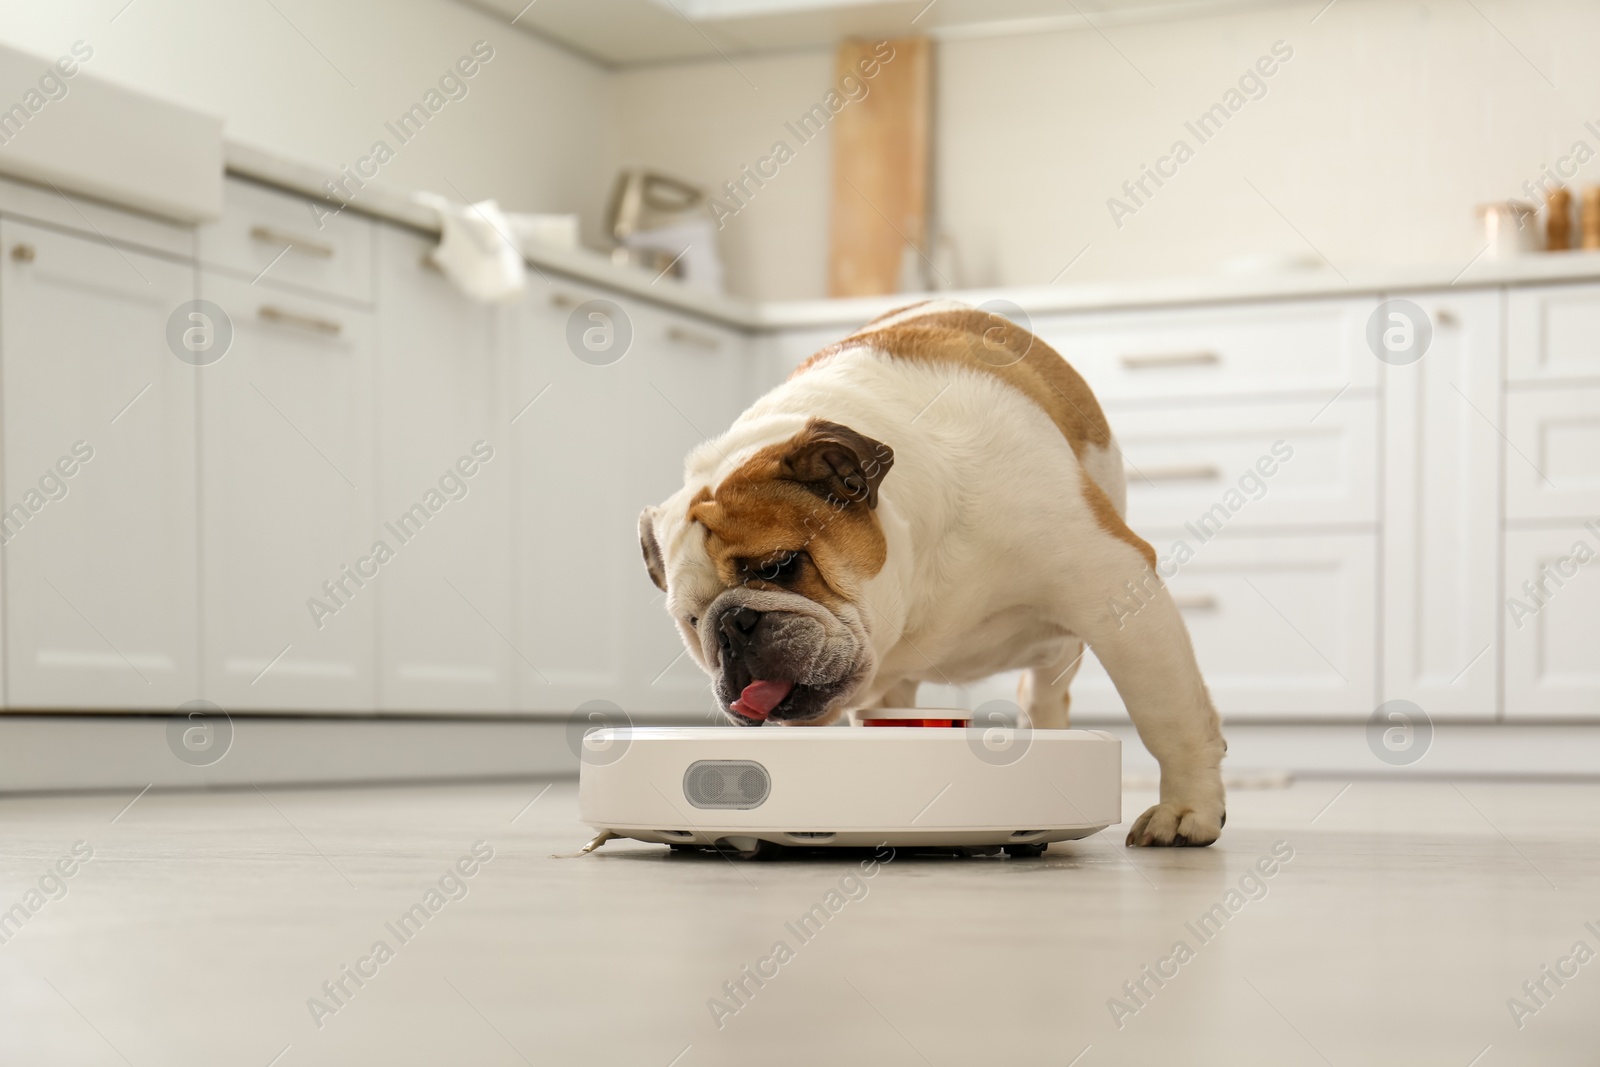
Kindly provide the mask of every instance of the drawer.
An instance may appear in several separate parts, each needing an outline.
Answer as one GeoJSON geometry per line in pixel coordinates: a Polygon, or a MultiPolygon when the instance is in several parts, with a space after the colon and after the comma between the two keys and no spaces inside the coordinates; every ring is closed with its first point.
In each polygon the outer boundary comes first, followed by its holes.
{"type": "Polygon", "coordinates": [[[1600,658],[1594,654],[1593,637],[1600,628],[1600,531],[1575,524],[1558,529],[1511,531],[1506,536],[1504,631],[1505,661],[1505,715],[1507,719],[1578,717],[1600,720],[1600,658]],[[1535,586],[1531,594],[1524,583],[1535,586]]]}
{"type": "Polygon", "coordinates": [[[1508,380],[1520,383],[1580,379],[1600,379],[1600,284],[1584,284],[1511,289],[1507,304],[1508,380]]]}
{"type": "Polygon", "coordinates": [[[1107,402],[1278,394],[1332,395],[1347,387],[1362,391],[1376,385],[1378,362],[1365,343],[1366,322],[1378,301],[1364,299],[1311,301],[1203,309],[1145,311],[1098,316],[1051,316],[1035,319],[1033,329],[1082,373],[1101,400],[1107,402]]]}
{"type": "Polygon", "coordinates": [[[1126,460],[1130,525],[1141,531],[1194,529],[1197,536],[1214,536],[1219,529],[1372,523],[1376,522],[1377,469],[1377,401],[1371,397],[1351,398],[1348,393],[1331,406],[1322,398],[1307,401],[1208,405],[1163,410],[1135,409],[1116,412],[1110,421],[1126,460]]]}
{"type": "Polygon", "coordinates": [[[1511,446],[1505,455],[1506,509],[1508,519],[1588,519],[1600,514],[1600,386],[1552,391],[1520,391],[1507,393],[1507,439],[1511,446]]]}
{"type": "Polygon", "coordinates": [[[179,225],[150,216],[120,209],[86,197],[66,196],[47,188],[0,178],[0,214],[45,224],[119,247],[150,250],[186,260],[196,258],[196,232],[193,226],[179,225]]]}
{"type": "Polygon", "coordinates": [[[308,199],[237,180],[227,182],[222,219],[199,228],[199,255],[204,264],[231,271],[257,284],[291,288],[368,303],[373,300],[373,222],[350,210],[331,216],[320,203],[315,214],[308,199]]]}
{"type": "MultiPolygon", "coordinates": [[[[1202,544],[1189,540],[1194,556],[1168,583],[1185,617],[1205,679],[1219,712],[1226,718],[1294,718],[1332,716],[1357,720],[1367,717],[1375,705],[1376,682],[1375,583],[1375,534],[1316,537],[1224,537],[1202,544]]],[[[1111,681],[1091,653],[1072,686],[1073,715],[1126,715],[1111,681]]],[[[1157,543],[1158,553],[1170,555],[1173,545],[1157,543]]]]}

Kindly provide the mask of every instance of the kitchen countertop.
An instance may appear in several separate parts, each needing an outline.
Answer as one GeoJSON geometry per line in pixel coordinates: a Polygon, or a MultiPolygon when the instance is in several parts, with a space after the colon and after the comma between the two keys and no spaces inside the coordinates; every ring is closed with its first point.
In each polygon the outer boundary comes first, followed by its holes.
{"type": "MultiPolygon", "coordinates": [[[[1072,283],[846,299],[758,302],[700,290],[613,263],[599,251],[550,247],[527,257],[536,277],[552,283],[551,274],[595,284],[751,333],[812,327],[851,326],[931,294],[978,304],[1003,298],[1033,315],[1303,298],[1353,296],[1600,279],[1600,252],[1576,252],[1497,259],[1479,258],[1469,263],[1400,266],[1339,272],[1331,268],[1076,284],[1072,283]]],[[[229,140],[224,156],[228,173],[323,200],[329,171],[229,140]]],[[[371,184],[350,202],[350,209],[426,232],[439,231],[435,212],[415,202],[409,194],[371,184]]]]}

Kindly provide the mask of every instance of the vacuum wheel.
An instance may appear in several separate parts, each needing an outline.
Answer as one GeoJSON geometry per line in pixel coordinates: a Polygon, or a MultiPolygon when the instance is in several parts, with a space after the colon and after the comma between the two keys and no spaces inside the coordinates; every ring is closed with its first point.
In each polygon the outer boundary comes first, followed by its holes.
{"type": "Polygon", "coordinates": [[[1048,842],[1031,844],[1012,844],[1004,846],[1004,850],[1007,855],[1014,858],[1037,858],[1043,855],[1048,847],[1048,842]]]}
{"type": "Polygon", "coordinates": [[[784,846],[761,839],[744,837],[719,838],[713,846],[717,851],[734,858],[745,860],[768,860],[777,858],[786,852],[784,846]]]}

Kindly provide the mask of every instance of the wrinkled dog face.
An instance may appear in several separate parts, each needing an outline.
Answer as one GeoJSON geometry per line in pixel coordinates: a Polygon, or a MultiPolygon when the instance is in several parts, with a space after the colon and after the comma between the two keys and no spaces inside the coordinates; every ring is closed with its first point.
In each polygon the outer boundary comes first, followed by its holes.
{"type": "Polygon", "coordinates": [[[667,605],[701,667],[714,679],[719,707],[739,725],[833,721],[875,669],[865,619],[858,605],[860,587],[883,567],[887,548],[875,512],[879,486],[894,460],[889,447],[839,424],[813,419],[789,441],[759,451],[715,486],[689,487],[660,508],[647,508],[640,520],[641,543],[649,575],[668,594],[667,605]]]}

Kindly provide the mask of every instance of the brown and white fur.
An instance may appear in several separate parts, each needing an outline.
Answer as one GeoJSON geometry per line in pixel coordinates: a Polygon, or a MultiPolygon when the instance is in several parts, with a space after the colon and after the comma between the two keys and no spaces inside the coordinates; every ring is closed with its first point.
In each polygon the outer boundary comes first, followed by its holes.
{"type": "Polygon", "coordinates": [[[1226,747],[1182,618],[1163,585],[1153,578],[1154,552],[1126,526],[1123,464],[1101,409],[1081,377],[1045,343],[1006,320],[950,301],[931,301],[891,313],[815,356],[745,412],[726,432],[689,454],[684,488],[640,518],[645,560],[692,654],[714,681],[720,708],[736,723],[762,725],[737,709],[753,679],[788,693],[764,718],[787,724],[826,724],[863,708],[911,705],[922,680],[962,685],[1008,669],[1027,669],[1018,697],[1034,728],[1067,727],[1070,683],[1087,642],[1112,678],[1146,747],[1161,765],[1160,801],[1133,824],[1129,845],[1206,845],[1217,839],[1225,818],[1220,763],[1226,747]],[[1130,581],[1154,594],[1137,613],[1112,611],[1130,581]]]}

